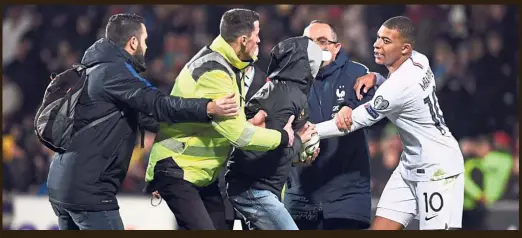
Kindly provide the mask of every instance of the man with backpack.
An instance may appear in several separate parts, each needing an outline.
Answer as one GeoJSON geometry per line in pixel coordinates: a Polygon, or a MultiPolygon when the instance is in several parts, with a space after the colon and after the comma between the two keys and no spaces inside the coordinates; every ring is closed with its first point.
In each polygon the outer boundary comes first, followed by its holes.
{"type": "Polygon", "coordinates": [[[111,17],[106,27],[105,37],[94,43],[84,54],[81,65],[58,75],[46,90],[44,101],[35,118],[35,129],[40,140],[47,146],[57,151],[51,163],[48,178],[49,200],[58,219],[60,230],[102,230],[107,229],[120,230],[124,228],[120,215],[116,195],[126,175],[138,132],[143,136],[143,130],[157,131],[159,127],[157,121],[172,123],[189,122],[208,123],[213,118],[235,116],[239,110],[233,94],[213,101],[209,99],[185,99],[164,94],[152,87],[149,82],[137,74],[145,70],[144,56],[146,49],[147,31],[142,17],[132,14],[116,14],[111,17]],[[74,77],[76,71],[81,78],[74,77]],[[53,96],[56,100],[48,103],[53,96]]]}

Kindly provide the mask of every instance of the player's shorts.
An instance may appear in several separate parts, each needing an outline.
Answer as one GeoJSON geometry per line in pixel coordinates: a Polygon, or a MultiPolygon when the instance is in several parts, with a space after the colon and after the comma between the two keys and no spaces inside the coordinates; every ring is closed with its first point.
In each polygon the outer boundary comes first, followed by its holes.
{"type": "Polygon", "coordinates": [[[462,224],[462,219],[464,196],[464,175],[460,174],[440,180],[422,182],[411,181],[403,179],[398,170],[395,170],[386,185],[383,192],[377,207],[376,215],[400,223],[406,228],[413,218],[417,218],[420,222],[420,230],[435,230],[461,228],[462,224]]]}

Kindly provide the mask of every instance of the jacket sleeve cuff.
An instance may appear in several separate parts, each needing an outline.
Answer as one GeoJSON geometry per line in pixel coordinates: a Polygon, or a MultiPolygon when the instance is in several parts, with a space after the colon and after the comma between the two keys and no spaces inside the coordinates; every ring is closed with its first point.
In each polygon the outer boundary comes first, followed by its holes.
{"type": "Polygon", "coordinates": [[[200,115],[205,115],[204,117],[200,117],[202,118],[204,122],[209,122],[213,119],[211,115],[208,114],[207,109],[207,105],[213,100],[207,99],[201,99],[203,103],[201,104],[205,105],[202,107],[200,115]]]}
{"type": "Polygon", "coordinates": [[[279,131],[281,134],[281,138],[279,146],[280,148],[284,148],[288,146],[289,141],[289,137],[287,132],[284,130],[279,130],[279,131]]]}

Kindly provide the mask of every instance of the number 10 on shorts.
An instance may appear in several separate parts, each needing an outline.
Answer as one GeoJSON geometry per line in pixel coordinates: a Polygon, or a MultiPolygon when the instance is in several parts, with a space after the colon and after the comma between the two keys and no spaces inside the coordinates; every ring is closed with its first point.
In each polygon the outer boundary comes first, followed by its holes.
{"type": "MultiPolygon", "coordinates": [[[[424,192],[423,194],[424,198],[425,210],[426,214],[429,214],[431,210],[432,211],[436,213],[437,213],[442,210],[442,209],[444,205],[444,200],[441,194],[437,192],[435,192],[430,195],[427,194],[429,193],[424,192]]],[[[428,221],[437,216],[439,214],[435,214],[435,215],[429,217],[427,216],[424,220],[428,221]]]]}
{"type": "Polygon", "coordinates": [[[426,182],[421,183],[416,193],[422,196],[417,198],[418,206],[420,227],[422,230],[426,230],[437,229],[435,230],[461,228],[463,205],[464,180],[462,175],[457,175],[442,180],[426,182]]]}
{"type": "Polygon", "coordinates": [[[444,199],[442,194],[438,192],[423,192],[422,197],[419,202],[419,216],[420,226],[426,229],[446,229],[448,220],[449,217],[445,217],[445,214],[443,210],[444,206],[444,199]]]}

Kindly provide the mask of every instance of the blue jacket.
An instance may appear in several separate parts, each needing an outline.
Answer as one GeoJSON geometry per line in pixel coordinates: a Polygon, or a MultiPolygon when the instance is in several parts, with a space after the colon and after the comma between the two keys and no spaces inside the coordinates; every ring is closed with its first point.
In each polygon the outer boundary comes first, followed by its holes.
{"type": "MultiPolygon", "coordinates": [[[[298,166],[293,168],[288,179],[284,203],[294,219],[319,219],[322,215],[323,219],[334,218],[349,218],[370,224],[371,216],[370,171],[369,155],[365,130],[359,130],[344,136],[321,140],[320,145],[321,151],[318,157],[311,166],[307,167],[298,166]]],[[[369,73],[367,67],[361,64],[351,61],[341,50],[335,61],[321,69],[316,77],[316,81],[308,94],[309,114],[311,123],[319,123],[332,119],[337,112],[345,105],[354,108],[370,100],[376,90],[371,89],[361,101],[357,100],[353,87],[357,78],[369,73]]]]}

